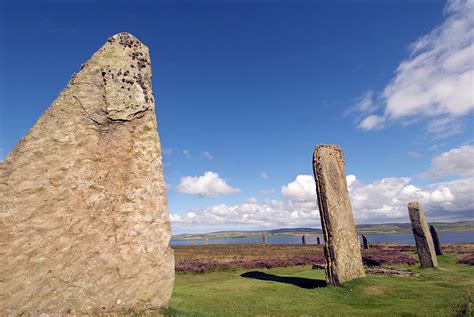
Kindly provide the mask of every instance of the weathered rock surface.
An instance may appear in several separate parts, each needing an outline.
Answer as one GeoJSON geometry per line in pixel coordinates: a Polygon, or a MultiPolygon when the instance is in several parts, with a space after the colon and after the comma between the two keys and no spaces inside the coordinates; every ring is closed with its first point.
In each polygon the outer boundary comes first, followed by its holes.
{"type": "Polygon", "coordinates": [[[441,244],[438,231],[436,227],[432,225],[430,225],[430,232],[431,234],[436,255],[442,255],[443,253],[441,244]]]}
{"type": "Polygon", "coordinates": [[[366,236],[364,234],[360,235],[362,236],[362,240],[364,249],[369,249],[368,241],[366,236]]]}
{"type": "Polygon", "coordinates": [[[174,257],[169,245],[171,233],[162,168],[162,156],[154,109],[154,98],[151,85],[151,69],[148,48],[129,33],[120,33],[110,38],[73,77],[67,86],[5,160],[0,163],[0,314],[5,315],[53,313],[60,314],[73,314],[119,312],[159,308],[168,304],[174,283],[174,257]]]}
{"type": "Polygon", "coordinates": [[[319,208],[325,243],[324,249],[326,260],[326,276],[327,282],[333,285],[339,285],[347,281],[357,278],[361,278],[365,276],[361,255],[359,242],[357,236],[347,186],[344,168],[344,161],[342,151],[338,146],[332,145],[318,145],[314,151],[313,160],[313,171],[315,176],[319,208]]]}
{"type": "Polygon", "coordinates": [[[418,202],[409,202],[408,207],[409,215],[416,244],[417,250],[421,265],[421,267],[437,267],[438,264],[432,240],[430,232],[422,209],[418,202]]]}
{"type": "Polygon", "coordinates": [[[409,277],[418,277],[419,275],[420,274],[416,273],[410,271],[385,267],[367,267],[366,269],[366,273],[370,274],[379,275],[388,275],[392,276],[409,277]]]}

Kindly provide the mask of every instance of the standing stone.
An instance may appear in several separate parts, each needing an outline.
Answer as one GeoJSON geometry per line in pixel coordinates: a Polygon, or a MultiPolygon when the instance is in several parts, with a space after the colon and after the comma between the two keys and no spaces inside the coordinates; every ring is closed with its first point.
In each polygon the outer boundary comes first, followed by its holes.
{"type": "Polygon", "coordinates": [[[324,251],[326,259],[326,279],[328,283],[337,286],[347,281],[357,278],[361,278],[365,276],[365,272],[363,267],[360,249],[360,245],[358,241],[348,193],[346,179],[344,169],[344,161],[342,151],[338,146],[332,145],[318,145],[315,149],[313,157],[313,170],[316,182],[319,209],[325,242],[324,251]]]}
{"type": "Polygon", "coordinates": [[[422,209],[420,205],[416,202],[409,202],[408,207],[409,215],[416,244],[418,255],[420,260],[421,266],[426,268],[431,267],[437,267],[438,264],[433,243],[429,229],[422,209]]]}
{"type": "Polygon", "coordinates": [[[205,245],[208,245],[209,241],[207,237],[205,240],[205,245]]]}
{"type": "Polygon", "coordinates": [[[267,237],[265,233],[262,233],[262,244],[267,244],[267,237]]]}
{"type": "Polygon", "coordinates": [[[318,245],[321,244],[319,235],[317,238],[317,243],[318,245]]]}
{"type": "Polygon", "coordinates": [[[72,78],[67,86],[0,165],[0,315],[76,314],[115,313],[156,309],[168,305],[174,282],[174,257],[169,245],[171,233],[162,168],[162,156],[155,115],[149,51],[145,45],[128,33],[120,33],[110,38],[72,78]]]}
{"type": "Polygon", "coordinates": [[[305,245],[306,245],[306,237],[304,233],[302,236],[302,244],[305,245]]]}
{"type": "Polygon", "coordinates": [[[367,249],[365,250],[369,249],[368,241],[366,236],[364,234],[360,235],[362,236],[363,245],[364,249],[367,249]]]}
{"type": "Polygon", "coordinates": [[[432,225],[430,225],[430,231],[432,238],[435,251],[436,255],[441,255],[443,254],[441,245],[438,231],[436,227],[432,225]]]}

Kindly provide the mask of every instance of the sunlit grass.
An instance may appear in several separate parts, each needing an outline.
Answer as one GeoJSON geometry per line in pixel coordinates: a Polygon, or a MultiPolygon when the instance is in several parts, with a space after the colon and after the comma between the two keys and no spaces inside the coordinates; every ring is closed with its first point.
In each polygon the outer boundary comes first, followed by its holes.
{"type": "Polygon", "coordinates": [[[309,289],[292,284],[293,278],[305,278],[315,285],[324,280],[324,270],[312,270],[310,266],[269,269],[258,269],[263,275],[279,281],[240,277],[243,273],[257,270],[239,270],[227,272],[214,272],[202,274],[177,274],[170,308],[163,312],[169,316],[250,316],[261,315],[284,316],[455,316],[458,311],[469,311],[468,302],[474,288],[474,267],[466,265],[456,264],[454,255],[439,256],[440,269],[421,269],[416,266],[397,265],[399,267],[421,274],[417,277],[401,277],[368,275],[365,279],[351,281],[338,289],[331,286],[309,289]]]}

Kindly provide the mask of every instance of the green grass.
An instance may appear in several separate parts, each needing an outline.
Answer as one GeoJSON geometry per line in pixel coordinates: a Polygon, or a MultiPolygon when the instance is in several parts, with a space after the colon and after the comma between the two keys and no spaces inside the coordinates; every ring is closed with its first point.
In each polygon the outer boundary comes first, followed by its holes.
{"type": "MultiPolygon", "coordinates": [[[[301,288],[293,284],[240,277],[245,270],[229,272],[216,272],[201,274],[177,274],[173,294],[169,308],[163,312],[168,316],[254,316],[258,315],[277,316],[456,316],[458,311],[472,311],[472,300],[474,285],[474,268],[466,265],[456,264],[454,255],[439,256],[440,269],[421,269],[414,266],[402,266],[421,275],[407,278],[400,277],[368,275],[366,278],[349,282],[339,288],[328,286],[312,289],[301,288]]],[[[292,267],[258,271],[281,277],[294,277],[318,280],[324,280],[324,270],[313,270],[309,267],[292,267]]]]}

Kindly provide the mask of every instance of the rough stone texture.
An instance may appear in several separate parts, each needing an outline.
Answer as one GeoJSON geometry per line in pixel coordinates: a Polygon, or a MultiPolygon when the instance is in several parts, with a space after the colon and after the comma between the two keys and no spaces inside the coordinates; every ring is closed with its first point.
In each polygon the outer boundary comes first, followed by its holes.
{"type": "Polygon", "coordinates": [[[416,244],[417,250],[421,265],[421,267],[437,267],[438,264],[432,240],[430,232],[422,209],[420,205],[416,202],[409,202],[408,207],[409,215],[416,244]]]}
{"type": "Polygon", "coordinates": [[[306,237],[304,233],[302,236],[302,244],[305,245],[306,245],[306,237]]]}
{"type": "Polygon", "coordinates": [[[364,249],[369,249],[368,241],[366,236],[364,234],[360,235],[362,236],[362,240],[364,249]]]}
{"type": "Polygon", "coordinates": [[[417,273],[415,273],[410,271],[398,269],[383,267],[367,267],[365,272],[369,274],[380,275],[398,276],[401,277],[417,277],[421,276],[417,273]]]}
{"type": "Polygon", "coordinates": [[[325,242],[324,251],[326,259],[326,279],[328,283],[337,286],[347,281],[357,278],[361,278],[365,276],[361,255],[359,242],[357,236],[350,202],[348,193],[344,167],[344,161],[342,151],[338,146],[332,145],[318,145],[315,149],[313,157],[313,170],[316,182],[319,209],[325,242]]]}
{"type": "Polygon", "coordinates": [[[120,33],[110,38],[74,76],[57,98],[4,161],[0,162],[0,204],[1,208],[0,239],[0,311],[2,315],[37,315],[42,313],[73,314],[119,312],[159,308],[168,304],[174,283],[174,257],[169,245],[171,233],[162,168],[162,156],[154,109],[154,100],[151,84],[151,69],[148,48],[130,34],[120,33]]]}
{"type": "Polygon", "coordinates": [[[431,234],[436,255],[442,255],[443,253],[441,244],[437,228],[435,226],[431,225],[430,226],[430,232],[431,234]]]}

